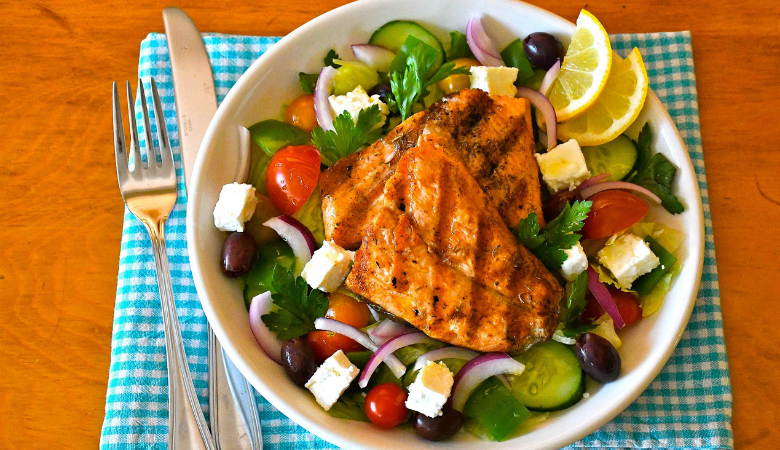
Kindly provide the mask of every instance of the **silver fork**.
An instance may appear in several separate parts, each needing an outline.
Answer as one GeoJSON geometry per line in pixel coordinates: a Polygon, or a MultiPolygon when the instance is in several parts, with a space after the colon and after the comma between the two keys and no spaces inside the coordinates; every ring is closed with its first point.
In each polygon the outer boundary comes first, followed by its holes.
{"type": "Polygon", "coordinates": [[[162,308],[168,373],[169,399],[169,449],[174,450],[192,449],[215,450],[214,446],[193,385],[179,326],[168,263],[164,231],[166,220],[176,202],[177,194],[176,175],[161,104],[154,79],[150,79],[162,163],[157,164],[143,84],[139,79],[139,86],[146,146],[147,167],[143,167],[138,137],[132,91],[127,81],[127,95],[132,157],[134,162],[134,171],[129,170],[117,83],[113,83],[113,109],[116,167],[120,191],[128,208],[145,226],[152,242],[162,308]]]}

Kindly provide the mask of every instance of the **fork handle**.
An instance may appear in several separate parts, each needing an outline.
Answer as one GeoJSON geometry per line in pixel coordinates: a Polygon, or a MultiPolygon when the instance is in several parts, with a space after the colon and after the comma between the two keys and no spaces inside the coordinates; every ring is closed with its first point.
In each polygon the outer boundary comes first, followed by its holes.
{"type": "Polygon", "coordinates": [[[164,233],[166,217],[160,217],[155,224],[144,222],[152,242],[162,308],[168,373],[169,399],[169,434],[168,438],[170,450],[216,450],[196,394],[188,364],[182,338],[173,294],[164,233]]]}

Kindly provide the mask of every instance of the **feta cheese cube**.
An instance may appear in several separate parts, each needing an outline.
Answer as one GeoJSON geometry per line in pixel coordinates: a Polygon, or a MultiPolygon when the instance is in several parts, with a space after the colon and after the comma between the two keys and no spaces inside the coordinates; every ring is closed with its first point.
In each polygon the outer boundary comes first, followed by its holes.
{"type": "Polygon", "coordinates": [[[311,391],[319,405],[327,411],[335,404],[340,396],[349,386],[359,373],[359,369],[351,363],[342,350],[339,350],[323,362],[304,386],[311,391]]]}
{"type": "Polygon", "coordinates": [[[331,241],[324,241],[322,247],[314,252],[310,261],[305,265],[301,275],[313,289],[318,289],[325,292],[333,292],[342,284],[349,272],[354,259],[355,252],[346,250],[331,241]]]}
{"type": "Polygon", "coordinates": [[[405,404],[408,409],[416,411],[432,418],[439,416],[443,414],[442,409],[449,397],[454,381],[454,377],[452,373],[445,364],[429,361],[420,371],[416,379],[409,387],[409,393],[405,404]]]}
{"type": "Polygon", "coordinates": [[[568,249],[563,250],[567,257],[566,261],[562,265],[561,272],[565,279],[569,281],[573,281],[577,278],[579,274],[586,270],[588,266],[588,262],[586,254],[584,252],[583,248],[578,241],[576,245],[568,249]]]}
{"type": "Polygon", "coordinates": [[[504,67],[472,66],[470,69],[470,87],[473,89],[480,89],[486,92],[490,95],[500,95],[513,97],[517,94],[517,89],[514,84],[517,78],[518,73],[518,69],[513,67],[504,67]]]}
{"type": "Polygon", "coordinates": [[[223,186],[217,203],[213,211],[215,226],[222,231],[233,231],[244,232],[244,224],[252,218],[257,204],[256,191],[254,187],[250,184],[231,183],[223,186]]]}
{"type": "Polygon", "coordinates": [[[573,139],[561,144],[544,154],[535,154],[536,159],[542,174],[544,180],[552,194],[557,193],[565,189],[573,190],[582,182],[592,176],[586,165],[583,154],[576,140],[573,139]]]}
{"type": "Polygon", "coordinates": [[[373,95],[369,97],[362,86],[358,86],[354,90],[343,95],[336,96],[332,94],[328,99],[331,107],[337,117],[345,111],[348,111],[354,122],[357,122],[359,112],[374,105],[379,106],[381,120],[374,128],[381,128],[384,124],[389,110],[386,104],[381,100],[379,95],[373,95]]]}
{"type": "Polygon", "coordinates": [[[650,249],[647,243],[636,235],[629,233],[624,233],[610,238],[604,247],[598,254],[599,262],[608,269],[622,288],[630,289],[631,285],[638,277],[651,271],[660,264],[660,260],[650,249]]]}

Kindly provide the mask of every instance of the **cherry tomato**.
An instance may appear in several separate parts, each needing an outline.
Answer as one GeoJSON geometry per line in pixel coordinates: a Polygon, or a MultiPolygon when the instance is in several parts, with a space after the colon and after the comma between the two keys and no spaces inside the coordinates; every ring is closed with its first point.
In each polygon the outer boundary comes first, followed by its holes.
{"type": "MultiPolygon", "coordinates": [[[[638,299],[630,293],[622,291],[609,285],[608,289],[617,306],[618,310],[626,325],[627,326],[637,322],[642,318],[642,311],[638,299]]],[[[587,323],[591,321],[596,320],[605,314],[604,309],[591,293],[588,293],[588,303],[581,316],[581,320],[587,323]]]]}
{"type": "Polygon", "coordinates": [[[311,132],[317,125],[313,101],[314,97],[310,94],[304,94],[294,99],[287,108],[285,114],[285,121],[304,130],[304,131],[311,132]]]}
{"type": "Polygon", "coordinates": [[[267,171],[266,182],[269,197],[276,208],[284,214],[292,215],[303,205],[313,192],[317,184],[320,172],[320,156],[315,146],[308,145],[290,146],[279,151],[272,157],[267,171]]]}
{"type": "Polygon", "coordinates": [[[649,205],[636,195],[621,190],[608,190],[596,194],[588,198],[593,204],[581,232],[582,236],[587,239],[597,239],[607,237],[624,230],[640,220],[649,211],[649,205]]]}
{"type": "MultiPolygon", "coordinates": [[[[460,90],[470,88],[470,80],[469,75],[459,74],[457,75],[452,75],[442,80],[438,83],[439,87],[447,94],[455,92],[460,90]]],[[[480,66],[481,64],[476,59],[470,58],[460,58],[453,60],[456,68],[458,67],[469,68],[473,66],[480,66]]]]}
{"type": "Polygon", "coordinates": [[[371,422],[375,425],[381,428],[391,428],[396,426],[405,421],[408,416],[408,410],[405,405],[407,395],[402,388],[393,383],[386,383],[375,386],[367,395],[365,401],[365,412],[371,422]]]}
{"type": "MultiPolygon", "coordinates": [[[[358,301],[344,294],[338,293],[332,293],[329,297],[329,307],[326,313],[326,317],[334,319],[357,328],[362,328],[368,325],[371,316],[366,304],[358,301]]],[[[339,350],[346,352],[361,351],[365,348],[352,339],[340,334],[326,331],[313,331],[308,334],[306,339],[313,352],[318,363],[323,361],[339,350]]]]}

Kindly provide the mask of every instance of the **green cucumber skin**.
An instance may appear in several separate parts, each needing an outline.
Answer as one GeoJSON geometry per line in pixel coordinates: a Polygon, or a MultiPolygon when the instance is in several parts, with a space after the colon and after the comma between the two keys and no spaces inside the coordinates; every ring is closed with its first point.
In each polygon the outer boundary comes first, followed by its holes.
{"type": "Polygon", "coordinates": [[[571,349],[564,345],[554,341],[548,341],[515,358],[526,365],[526,372],[512,381],[513,391],[518,398],[530,411],[555,411],[567,408],[578,402],[582,397],[585,389],[583,373],[575,354],[571,349]],[[554,373],[550,375],[554,378],[547,382],[547,394],[539,391],[539,395],[529,394],[527,388],[521,384],[524,380],[524,375],[527,379],[536,369],[535,365],[547,359],[558,363],[562,362],[569,370],[563,373],[554,373]],[[571,393],[564,398],[544,398],[550,396],[556,396],[556,386],[568,387],[571,393]]]}
{"type": "Polygon", "coordinates": [[[439,66],[444,60],[445,53],[444,48],[439,39],[424,27],[415,22],[406,20],[394,20],[383,25],[374,32],[369,40],[369,44],[381,45],[395,52],[398,52],[406,39],[407,35],[412,35],[440,51],[441,59],[436,66],[439,66]]]}
{"type": "Polygon", "coordinates": [[[527,409],[537,412],[553,412],[565,409],[570,407],[574,405],[579,402],[582,398],[586,388],[586,377],[582,375],[581,381],[577,390],[570,398],[569,400],[555,407],[545,408],[539,407],[535,408],[527,406],[527,409]]]}
{"type": "Polygon", "coordinates": [[[632,173],[637,160],[638,153],[631,139],[624,135],[621,135],[613,140],[604,144],[596,146],[585,146],[581,148],[586,161],[588,168],[594,176],[603,173],[610,173],[609,181],[616,181],[624,179],[632,173]],[[605,157],[598,152],[605,151],[610,152],[609,156],[605,157]]]}

